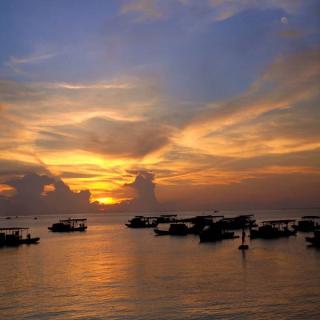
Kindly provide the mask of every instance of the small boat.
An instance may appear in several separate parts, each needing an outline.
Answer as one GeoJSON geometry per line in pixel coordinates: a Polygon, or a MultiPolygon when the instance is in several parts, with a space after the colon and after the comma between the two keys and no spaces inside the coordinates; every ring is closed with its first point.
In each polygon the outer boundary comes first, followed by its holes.
{"type": "Polygon", "coordinates": [[[311,246],[317,247],[320,248],[320,230],[316,230],[315,232],[314,230],[314,237],[306,237],[305,240],[311,244],[311,246]]]}
{"type": "Polygon", "coordinates": [[[0,228],[0,247],[3,246],[18,246],[24,244],[35,244],[39,242],[40,238],[38,237],[31,237],[31,233],[29,232],[29,228],[13,227],[9,227],[7,228],[0,228]],[[24,232],[25,232],[28,231],[28,233],[26,237],[24,237],[24,232]]]}
{"type": "Polygon", "coordinates": [[[255,226],[255,221],[253,218],[254,215],[250,214],[246,215],[241,215],[234,217],[229,218],[225,218],[221,221],[222,225],[225,230],[237,230],[245,228],[251,228],[255,226]]]}
{"type": "Polygon", "coordinates": [[[188,228],[186,224],[182,223],[171,223],[169,229],[167,230],[161,230],[157,228],[154,229],[154,232],[158,235],[167,235],[180,236],[184,236],[188,234],[188,228]]]}
{"type": "Polygon", "coordinates": [[[287,237],[291,236],[296,235],[297,231],[292,227],[291,229],[290,226],[296,221],[291,219],[286,219],[288,220],[276,220],[264,221],[262,222],[262,226],[258,227],[259,228],[250,229],[250,238],[253,239],[259,238],[266,239],[274,239],[282,237],[287,237]]]}
{"type": "Polygon", "coordinates": [[[309,216],[304,216],[298,221],[297,225],[293,226],[297,231],[304,232],[311,232],[316,230],[320,226],[319,222],[320,216],[312,215],[307,215],[309,216]]]}
{"type": "Polygon", "coordinates": [[[127,221],[129,222],[125,224],[125,225],[130,228],[154,228],[156,227],[158,223],[157,221],[157,217],[151,217],[139,216],[135,216],[135,217],[127,221]]]}
{"type": "Polygon", "coordinates": [[[52,224],[52,226],[47,228],[53,232],[73,232],[77,231],[81,232],[86,231],[87,227],[85,223],[86,223],[87,219],[86,218],[74,219],[68,218],[70,219],[63,219],[61,220],[57,223],[52,224]]]}
{"type": "Polygon", "coordinates": [[[234,232],[225,230],[222,225],[219,221],[217,222],[207,226],[201,231],[199,235],[200,239],[200,242],[214,242],[221,241],[227,239],[232,239],[239,238],[239,236],[236,236],[234,232]]]}
{"type": "Polygon", "coordinates": [[[210,225],[215,222],[220,221],[224,218],[224,216],[218,215],[200,215],[202,216],[197,216],[189,218],[181,219],[178,221],[182,222],[186,222],[191,224],[191,225],[188,229],[188,233],[198,235],[204,228],[206,226],[210,225]]]}
{"type": "Polygon", "coordinates": [[[171,223],[175,222],[177,218],[177,214],[163,214],[156,218],[157,224],[164,223],[171,223]]]}

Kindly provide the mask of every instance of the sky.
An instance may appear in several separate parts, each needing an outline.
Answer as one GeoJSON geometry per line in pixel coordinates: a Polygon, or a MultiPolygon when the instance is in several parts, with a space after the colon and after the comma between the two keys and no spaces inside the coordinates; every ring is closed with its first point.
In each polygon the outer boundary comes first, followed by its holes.
{"type": "Polygon", "coordinates": [[[319,83],[320,74],[319,1],[309,0],[108,0],[28,0],[1,0],[0,5],[0,156],[0,211],[7,213],[26,210],[43,212],[52,207],[52,199],[68,202],[71,210],[93,210],[100,208],[115,210],[207,210],[215,208],[238,209],[306,207],[320,207],[320,128],[319,83]],[[34,196],[32,207],[28,201],[31,192],[34,196]]]}

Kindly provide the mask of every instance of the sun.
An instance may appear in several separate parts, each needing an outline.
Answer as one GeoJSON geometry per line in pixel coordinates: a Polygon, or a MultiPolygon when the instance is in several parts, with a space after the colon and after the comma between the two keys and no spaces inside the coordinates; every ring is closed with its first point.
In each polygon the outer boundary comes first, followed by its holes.
{"type": "Polygon", "coordinates": [[[101,204],[109,205],[111,204],[115,204],[119,202],[115,199],[111,197],[102,197],[94,199],[99,202],[101,204]]]}

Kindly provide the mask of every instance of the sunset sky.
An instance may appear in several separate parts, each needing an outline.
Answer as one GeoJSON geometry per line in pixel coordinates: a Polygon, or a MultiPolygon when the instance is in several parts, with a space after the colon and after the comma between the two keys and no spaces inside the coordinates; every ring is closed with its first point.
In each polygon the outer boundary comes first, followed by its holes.
{"type": "Polygon", "coordinates": [[[154,176],[155,192],[158,201],[176,209],[306,207],[320,206],[320,107],[319,103],[320,65],[320,6],[318,0],[113,0],[53,0],[0,0],[0,197],[11,197],[15,190],[7,181],[31,172],[59,178],[74,191],[90,190],[92,201],[111,204],[135,197],[128,187],[142,171],[154,176]]]}

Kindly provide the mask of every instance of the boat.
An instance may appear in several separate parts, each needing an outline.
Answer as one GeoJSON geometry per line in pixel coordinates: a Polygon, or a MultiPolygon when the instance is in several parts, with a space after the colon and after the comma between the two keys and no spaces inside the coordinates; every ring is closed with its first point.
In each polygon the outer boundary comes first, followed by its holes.
{"type": "Polygon", "coordinates": [[[188,229],[188,233],[198,235],[204,228],[206,226],[211,225],[215,220],[215,222],[220,221],[225,217],[221,215],[200,215],[202,216],[197,216],[189,218],[181,219],[178,221],[182,222],[186,222],[191,224],[191,225],[188,229]]]}
{"type": "Polygon", "coordinates": [[[0,247],[3,246],[18,246],[24,244],[35,244],[39,242],[40,238],[38,237],[31,237],[31,233],[29,232],[29,228],[21,227],[8,227],[6,228],[0,228],[0,247]],[[25,231],[26,232],[28,231],[28,232],[25,238],[24,236],[25,231]]]}
{"type": "Polygon", "coordinates": [[[163,214],[156,218],[157,224],[164,223],[171,223],[175,222],[177,218],[177,214],[163,214]]]}
{"type": "Polygon", "coordinates": [[[53,232],[72,232],[79,231],[81,232],[86,231],[87,227],[85,223],[86,223],[87,219],[85,218],[80,218],[74,219],[68,218],[70,219],[63,219],[61,220],[57,223],[52,224],[52,226],[47,228],[53,232]]]}
{"type": "Polygon", "coordinates": [[[304,232],[310,232],[314,231],[318,228],[320,227],[319,221],[320,217],[320,216],[313,215],[309,215],[307,216],[303,216],[294,227],[297,231],[304,232]]]}
{"type": "Polygon", "coordinates": [[[229,231],[224,229],[222,223],[221,225],[221,221],[216,222],[204,227],[204,229],[200,232],[199,236],[200,238],[200,242],[214,242],[221,241],[227,239],[232,239],[239,238],[239,236],[236,236],[234,232],[233,231],[229,231]]]}
{"type": "Polygon", "coordinates": [[[286,220],[277,220],[263,221],[261,226],[257,227],[259,228],[254,228],[250,229],[250,238],[253,239],[259,238],[266,239],[273,239],[283,237],[287,237],[295,235],[297,231],[292,226],[292,224],[296,221],[292,219],[288,219],[286,220]]]}
{"type": "Polygon", "coordinates": [[[250,214],[246,215],[241,215],[234,217],[228,218],[224,218],[221,222],[225,230],[239,230],[245,228],[251,228],[255,226],[256,226],[255,222],[254,218],[253,220],[254,215],[250,214]]]}
{"type": "Polygon", "coordinates": [[[313,246],[319,248],[320,248],[320,229],[314,231],[314,237],[307,237],[304,239],[312,245],[310,246],[313,246]]]}
{"type": "Polygon", "coordinates": [[[155,227],[154,232],[158,235],[169,235],[180,236],[184,236],[188,234],[188,228],[186,224],[184,223],[171,223],[169,229],[167,230],[163,230],[156,228],[155,227]]]}
{"type": "Polygon", "coordinates": [[[154,228],[156,227],[158,223],[157,221],[157,217],[156,217],[136,216],[135,217],[127,221],[129,222],[125,224],[125,225],[130,228],[154,228]]]}

